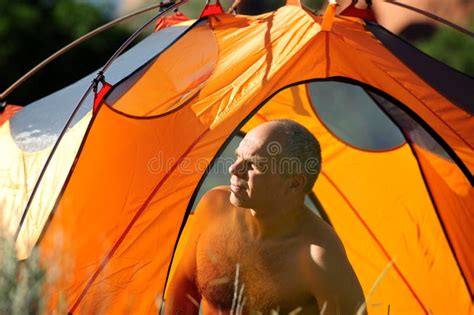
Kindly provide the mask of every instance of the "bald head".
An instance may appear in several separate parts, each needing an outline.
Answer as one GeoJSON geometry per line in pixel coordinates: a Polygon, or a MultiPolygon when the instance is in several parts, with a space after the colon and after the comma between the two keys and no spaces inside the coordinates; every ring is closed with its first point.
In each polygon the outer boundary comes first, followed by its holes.
{"type": "Polygon", "coordinates": [[[291,120],[283,119],[279,120],[273,120],[258,126],[251,130],[247,135],[244,140],[250,142],[254,145],[265,148],[267,155],[278,158],[278,166],[277,170],[284,175],[302,175],[307,179],[304,188],[306,193],[311,190],[321,169],[321,151],[319,143],[315,137],[303,126],[291,120]]]}
{"type": "Polygon", "coordinates": [[[257,145],[263,146],[271,142],[277,142],[282,144],[287,142],[287,136],[283,131],[280,124],[276,121],[269,121],[258,126],[249,131],[246,136],[244,141],[250,141],[257,145]]]}

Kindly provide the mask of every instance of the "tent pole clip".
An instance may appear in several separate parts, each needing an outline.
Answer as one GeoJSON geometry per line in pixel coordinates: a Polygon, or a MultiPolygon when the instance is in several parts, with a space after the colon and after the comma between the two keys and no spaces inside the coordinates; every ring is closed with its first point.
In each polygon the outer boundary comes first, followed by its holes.
{"type": "Polygon", "coordinates": [[[99,83],[103,83],[101,84],[104,85],[105,79],[104,73],[103,71],[99,71],[94,79],[93,81],[92,79],[93,86],[92,88],[95,94],[96,93],[97,95],[97,91],[99,84],[99,83]]]}
{"type": "Polygon", "coordinates": [[[103,71],[99,71],[96,77],[97,78],[94,78],[92,82],[93,84],[93,89],[94,93],[97,93],[98,89],[98,84],[100,83],[104,84],[105,80],[105,77],[103,71]]]}

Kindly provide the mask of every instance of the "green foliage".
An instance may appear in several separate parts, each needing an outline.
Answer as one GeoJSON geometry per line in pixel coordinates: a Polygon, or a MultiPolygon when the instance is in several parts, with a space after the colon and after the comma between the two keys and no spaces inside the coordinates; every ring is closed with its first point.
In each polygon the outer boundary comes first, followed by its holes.
{"type": "Polygon", "coordinates": [[[43,307],[41,297],[41,291],[45,276],[44,272],[40,267],[37,252],[33,252],[27,261],[23,262],[19,262],[16,257],[14,242],[11,238],[0,236],[0,315],[8,314],[17,315],[41,313],[43,307]]]}
{"type": "MultiPolygon", "coordinates": [[[[111,19],[98,8],[85,1],[71,0],[57,0],[53,1],[45,0],[0,0],[0,65],[0,90],[4,90],[37,64],[61,48],[93,29],[104,24],[111,19]]],[[[24,105],[69,84],[100,67],[126,39],[131,31],[116,27],[85,42],[50,64],[30,79],[7,98],[8,103],[24,105]]]]}
{"type": "MultiPolygon", "coordinates": [[[[462,72],[474,76],[474,38],[471,38],[465,34],[451,28],[445,27],[437,30],[430,40],[421,41],[415,44],[420,50],[462,72]]],[[[470,29],[474,29],[474,16],[472,16],[470,24],[470,29]]]]}

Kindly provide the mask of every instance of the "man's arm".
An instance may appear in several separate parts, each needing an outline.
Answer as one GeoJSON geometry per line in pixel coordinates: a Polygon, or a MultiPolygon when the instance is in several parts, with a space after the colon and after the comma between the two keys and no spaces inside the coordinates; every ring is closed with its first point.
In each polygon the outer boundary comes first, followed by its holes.
{"type": "MultiPolygon", "coordinates": [[[[308,278],[311,282],[310,287],[313,295],[317,300],[321,312],[325,308],[324,314],[330,315],[337,314],[345,315],[356,314],[360,307],[365,301],[364,295],[361,286],[349,261],[345,252],[342,244],[338,238],[334,235],[334,239],[325,246],[320,246],[313,244],[310,247],[310,255],[311,255],[309,271],[310,274],[308,278]]],[[[360,314],[366,314],[365,310],[360,314]]]]}
{"type": "Polygon", "coordinates": [[[201,199],[193,216],[193,220],[187,244],[184,248],[182,256],[167,289],[167,299],[165,303],[165,315],[174,315],[178,314],[183,315],[194,314],[198,314],[200,308],[195,303],[200,303],[201,299],[196,283],[196,251],[200,235],[202,234],[204,228],[209,225],[213,221],[226,198],[228,199],[228,195],[223,188],[219,187],[206,193],[201,199]]]}

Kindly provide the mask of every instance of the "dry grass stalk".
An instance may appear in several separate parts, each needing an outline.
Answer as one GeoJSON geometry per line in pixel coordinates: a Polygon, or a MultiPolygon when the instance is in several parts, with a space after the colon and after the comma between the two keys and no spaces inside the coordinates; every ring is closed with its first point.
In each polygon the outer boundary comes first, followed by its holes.
{"type": "Polygon", "coordinates": [[[381,282],[385,277],[387,273],[393,265],[395,260],[391,260],[377,278],[376,280],[369,291],[369,292],[366,298],[366,301],[361,305],[356,313],[356,315],[361,315],[365,314],[367,307],[367,303],[369,302],[373,295],[376,289],[377,289],[381,282]]]}
{"type": "Polygon", "coordinates": [[[200,305],[199,304],[191,295],[187,294],[186,293],[186,297],[199,309],[200,305]]]}
{"type": "Polygon", "coordinates": [[[322,306],[320,311],[320,315],[324,315],[325,312],[327,308],[327,301],[325,301],[322,306]]]}
{"type": "Polygon", "coordinates": [[[297,307],[297,308],[291,311],[288,315],[295,315],[302,311],[304,309],[301,307],[297,307]]]}

